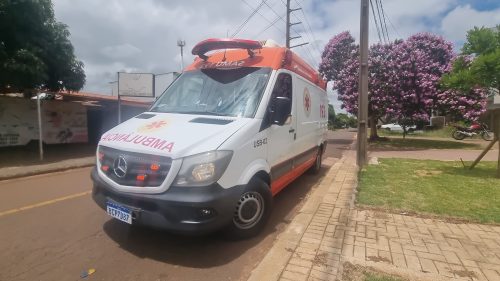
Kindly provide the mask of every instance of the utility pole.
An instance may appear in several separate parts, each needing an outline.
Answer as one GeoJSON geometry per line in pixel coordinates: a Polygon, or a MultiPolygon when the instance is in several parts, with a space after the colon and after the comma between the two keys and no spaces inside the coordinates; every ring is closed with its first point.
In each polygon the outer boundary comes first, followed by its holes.
{"type": "Polygon", "coordinates": [[[368,107],[368,39],[369,17],[369,0],[361,0],[360,27],[360,65],[358,107],[358,123],[357,146],[357,163],[358,167],[362,167],[367,164],[367,141],[368,107]]]}
{"type": "Polygon", "coordinates": [[[290,46],[290,41],[296,39],[301,38],[301,36],[298,36],[290,37],[290,30],[291,26],[299,24],[303,23],[302,22],[290,23],[290,14],[295,11],[300,10],[301,10],[301,8],[291,9],[290,6],[290,0],[287,0],[286,7],[287,11],[286,16],[286,48],[290,49],[308,44],[308,42],[300,44],[294,46],[290,46]]]}
{"type": "Polygon", "coordinates": [[[185,42],[186,41],[178,39],[180,40],[177,41],[177,46],[181,47],[180,48],[181,60],[181,71],[182,73],[184,68],[183,63],[183,47],[185,46],[185,42]]]}

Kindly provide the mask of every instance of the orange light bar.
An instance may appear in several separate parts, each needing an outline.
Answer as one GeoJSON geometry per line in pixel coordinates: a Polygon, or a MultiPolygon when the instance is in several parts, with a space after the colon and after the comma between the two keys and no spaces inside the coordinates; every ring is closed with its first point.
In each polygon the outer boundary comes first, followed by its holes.
{"type": "Polygon", "coordinates": [[[144,181],[146,179],[146,175],[144,174],[141,174],[137,175],[136,179],[139,181],[144,181]]]}
{"type": "Polygon", "coordinates": [[[150,169],[153,171],[158,171],[160,169],[160,165],[158,164],[151,164],[150,169]]]}
{"type": "Polygon", "coordinates": [[[105,165],[101,166],[101,169],[105,172],[107,172],[109,170],[109,166],[105,165]]]}

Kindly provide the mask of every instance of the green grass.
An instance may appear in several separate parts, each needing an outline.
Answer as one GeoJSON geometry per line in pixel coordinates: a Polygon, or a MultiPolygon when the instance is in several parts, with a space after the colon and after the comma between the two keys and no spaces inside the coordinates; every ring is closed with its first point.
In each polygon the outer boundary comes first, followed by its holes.
{"type": "Polygon", "coordinates": [[[358,203],[362,205],[376,206],[386,209],[412,211],[459,218],[482,223],[500,223],[500,179],[496,178],[496,162],[481,162],[472,170],[464,169],[460,162],[450,162],[427,160],[416,160],[392,158],[388,159],[380,159],[380,165],[370,165],[361,171],[358,198],[358,203]]]}
{"type": "Polygon", "coordinates": [[[482,145],[475,143],[469,143],[451,140],[445,140],[427,139],[408,137],[405,139],[397,137],[393,137],[386,140],[380,140],[372,142],[371,141],[369,145],[371,150],[409,150],[432,149],[482,149],[482,145]]]}

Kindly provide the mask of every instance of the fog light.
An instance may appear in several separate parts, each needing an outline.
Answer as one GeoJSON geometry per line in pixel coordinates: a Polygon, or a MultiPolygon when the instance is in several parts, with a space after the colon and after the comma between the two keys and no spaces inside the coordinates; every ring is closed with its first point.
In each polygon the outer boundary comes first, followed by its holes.
{"type": "Polygon", "coordinates": [[[151,164],[150,167],[151,170],[156,172],[157,171],[160,169],[160,165],[156,164],[151,164]]]}

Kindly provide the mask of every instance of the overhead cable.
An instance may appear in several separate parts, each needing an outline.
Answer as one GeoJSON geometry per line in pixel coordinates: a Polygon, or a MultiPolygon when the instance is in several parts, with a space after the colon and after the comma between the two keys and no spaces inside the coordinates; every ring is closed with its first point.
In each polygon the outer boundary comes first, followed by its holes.
{"type": "MultiPolygon", "coordinates": [[[[264,4],[266,0],[262,0],[262,1],[252,12],[247,18],[235,31],[231,36],[231,38],[234,38],[243,28],[249,21],[258,11],[264,4]]],[[[245,0],[241,0],[244,2],[248,5],[249,5],[245,0]]]]}

